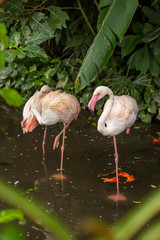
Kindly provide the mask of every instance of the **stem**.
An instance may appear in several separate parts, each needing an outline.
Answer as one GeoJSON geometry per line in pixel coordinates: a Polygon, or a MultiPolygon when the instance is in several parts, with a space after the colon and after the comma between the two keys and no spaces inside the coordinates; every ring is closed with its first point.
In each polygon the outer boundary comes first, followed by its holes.
{"type": "Polygon", "coordinates": [[[65,10],[66,9],[70,9],[79,10],[79,7],[61,7],[61,9],[65,10]]]}
{"type": "Polygon", "coordinates": [[[39,224],[45,228],[49,229],[49,232],[55,237],[53,238],[64,240],[71,240],[75,239],[69,231],[56,214],[52,215],[47,213],[46,212],[40,204],[34,201],[30,202],[24,197],[23,198],[22,193],[19,192],[12,187],[10,185],[10,187],[6,184],[0,180],[0,190],[1,188],[0,195],[0,199],[2,199],[10,205],[14,206],[15,208],[19,208],[24,212],[26,216],[33,220],[35,222],[39,221],[39,224]]]}
{"type": "Polygon", "coordinates": [[[84,11],[83,10],[80,0],[77,0],[78,5],[81,12],[86,22],[86,23],[88,26],[90,30],[94,36],[96,35],[91,25],[90,24],[90,23],[84,11]]]}
{"type": "Polygon", "coordinates": [[[43,5],[44,3],[48,1],[49,0],[45,0],[40,4],[35,7],[35,9],[36,9],[43,5]]]}
{"type": "Polygon", "coordinates": [[[134,237],[140,230],[144,226],[154,217],[157,215],[160,210],[160,200],[159,202],[160,196],[160,191],[158,186],[156,191],[153,191],[153,193],[147,196],[145,201],[144,202],[141,206],[134,209],[133,209],[120,220],[114,228],[115,234],[115,239],[122,240],[122,239],[129,240],[134,238],[134,237]]]}
{"type": "Polygon", "coordinates": [[[98,0],[94,0],[94,2],[98,10],[99,11],[100,11],[100,7],[97,1],[98,0]]]}

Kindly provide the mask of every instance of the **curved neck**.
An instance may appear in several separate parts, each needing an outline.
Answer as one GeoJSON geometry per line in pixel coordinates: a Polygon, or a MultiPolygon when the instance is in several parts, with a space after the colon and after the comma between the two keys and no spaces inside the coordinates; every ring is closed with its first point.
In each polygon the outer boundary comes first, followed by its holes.
{"type": "Polygon", "coordinates": [[[109,89],[110,90],[109,92],[107,91],[106,95],[110,96],[109,97],[109,98],[105,104],[104,109],[98,121],[98,125],[99,123],[100,125],[105,127],[105,123],[107,119],[109,113],[112,107],[114,101],[114,97],[113,92],[109,89]]]}

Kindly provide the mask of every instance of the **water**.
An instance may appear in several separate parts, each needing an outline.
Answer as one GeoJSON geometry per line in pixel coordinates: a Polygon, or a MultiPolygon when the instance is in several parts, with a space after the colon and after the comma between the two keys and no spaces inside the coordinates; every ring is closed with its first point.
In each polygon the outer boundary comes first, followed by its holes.
{"type": "MultiPolygon", "coordinates": [[[[107,174],[115,170],[114,156],[113,139],[108,137],[104,137],[96,131],[96,127],[90,123],[97,122],[98,117],[89,121],[90,113],[86,111],[81,112],[78,120],[72,122],[66,131],[64,159],[64,174],[67,178],[62,181],[56,180],[54,176],[60,166],[60,148],[53,151],[53,147],[54,137],[62,130],[62,124],[55,125],[48,128],[47,137],[46,156],[44,162],[42,155],[42,143],[44,127],[38,126],[33,132],[23,135],[20,124],[22,117],[22,108],[18,109],[13,108],[6,105],[2,102],[0,108],[0,168],[1,176],[5,178],[8,183],[21,189],[25,195],[32,199],[37,199],[41,202],[45,209],[59,214],[61,218],[69,227],[76,236],[81,237],[83,234],[80,227],[81,220],[88,216],[96,217],[99,220],[114,224],[138,202],[143,201],[144,197],[152,190],[152,185],[158,186],[160,183],[160,163],[159,159],[160,149],[159,144],[152,144],[153,139],[158,137],[157,132],[160,132],[159,122],[155,121],[151,124],[143,124],[138,121],[133,125],[141,128],[135,129],[132,127],[129,136],[124,133],[117,136],[117,143],[119,155],[119,167],[124,171],[135,176],[136,181],[120,185],[120,192],[125,196],[127,200],[116,203],[106,198],[110,195],[116,193],[116,183],[106,183],[102,178],[107,174]],[[37,188],[37,191],[32,191],[33,188],[37,188]]],[[[51,240],[53,239],[48,232],[37,224],[27,219],[27,224],[23,227],[23,231],[28,239],[51,240]]],[[[0,202],[1,209],[4,209],[4,202],[0,202]]]]}

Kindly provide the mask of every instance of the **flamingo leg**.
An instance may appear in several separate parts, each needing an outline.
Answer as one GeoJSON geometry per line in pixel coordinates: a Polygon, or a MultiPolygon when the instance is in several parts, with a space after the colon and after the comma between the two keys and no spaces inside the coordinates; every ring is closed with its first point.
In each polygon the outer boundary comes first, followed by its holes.
{"type": "Polygon", "coordinates": [[[63,160],[64,146],[65,138],[65,134],[66,126],[68,126],[64,124],[63,132],[63,136],[61,150],[61,162],[60,171],[64,170],[63,169],[63,160]]]}
{"type": "Polygon", "coordinates": [[[43,156],[44,157],[45,157],[45,153],[46,143],[46,138],[47,130],[47,126],[45,126],[44,135],[42,144],[43,156]]]}
{"type": "Polygon", "coordinates": [[[116,171],[116,178],[117,192],[117,196],[119,193],[119,187],[118,174],[118,154],[116,141],[116,137],[114,135],[113,137],[114,145],[115,153],[115,157],[116,171]]]}
{"type": "Polygon", "coordinates": [[[130,130],[129,126],[126,130],[126,134],[129,134],[130,130]]]}
{"type": "Polygon", "coordinates": [[[56,147],[57,149],[59,145],[59,139],[61,135],[69,125],[74,119],[73,117],[65,126],[65,128],[63,128],[63,129],[55,138],[54,144],[53,147],[54,151],[56,147]]]}

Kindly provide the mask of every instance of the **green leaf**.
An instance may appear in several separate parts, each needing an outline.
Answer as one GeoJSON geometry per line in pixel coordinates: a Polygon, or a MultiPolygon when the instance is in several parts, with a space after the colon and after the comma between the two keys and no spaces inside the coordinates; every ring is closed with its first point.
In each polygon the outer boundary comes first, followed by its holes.
{"type": "Polygon", "coordinates": [[[21,32],[25,39],[27,39],[31,34],[31,29],[27,26],[26,25],[21,27],[21,32]]]}
{"type": "Polygon", "coordinates": [[[121,55],[122,53],[122,58],[129,54],[135,49],[136,45],[142,42],[141,37],[142,36],[136,35],[128,35],[124,37],[121,44],[122,48],[121,55]]]}
{"type": "MultiPolygon", "coordinates": [[[[43,206],[42,206],[36,201],[30,201],[21,193],[15,190],[18,190],[10,186],[6,183],[5,185],[0,179],[0,187],[1,191],[0,198],[7,203],[13,206],[15,207],[13,208],[18,208],[22,209],[25,214],[28,218],[32,219],[32,221],[36,222],[38,221],[43,228],[48,230],[53,238],[58,239],[72,240],[75,239],[73,235],[70,231],[61,220],[55,213],[51,215],[48,209],[46,213],[46,211],[43,206]]],[[[11,236],[10,240],[12,239],[13,240],[11,236]]]]}
{"type": "Polygon", "coordinates": [[[0,43],[1,49],[3,52],[4,50],[7,46],[8,44],[8,40],[7,31],[5,26],[4,23],[0,23],[0,39],[1,45],[0,43]]]}
{"type": "Polygon", "coordinates": [[[147,29],[143,38],[143,41],[147,43],[148,43],[154,40],[160,36],[160,27],[155,26],[155,27],[150,28],[152,29],[147,29]]]}
{"type": "Polygon", "coordinates": [[[145,113],[147,114],[143,114],[141,118],[142,122],[145,123],[151,123],[152,117],[153,116],[149,113],[145,113]]]}
{"type": "MultiPolygon", "coordinates": [[[[48,34],[53,35],[54,33],[54,31],[51,27],[47,22],[47,20],[48,18],[45,19],[45,23],[43,19],[43,21],[39,21],[33,16],[32,15],[32,20],[30,22],[31,29],[34,31],[47,33],[48,34]]],[[[40,19],[39,16],[38,19],[40,19]]]]}
{"type": "Polygon", "coordinates": [[[158,76],[158,77],[154,79],[154,81],[160,88],[160,76],[158,76]]]}
{"type": "Polygon", "coordinates": [[[152,98],[152,94],[150,90],[151,89],[147,89],[147,90],[144,94],[144,99],[146,103],[149,103],[150,102],[152,98]]]}
{"type": "Polygon", "coordinates": [[[138,50],[134,52],[129,58],[127,62],[127,67],[128,65],[129,69],[133,69],[136,68],[136,60],[139,53],[139,50],[138,50]]]}
{"type": "Polygon", "coordinates": [[[36,12],[36,13],[32,15],[32,19],[30,20],[29,24],[32,30],[36,31],[40,31],[41,29],[41,25],[40,21],[44,19],[45,18],[46,18],[45,14],[41,12],[36,12]]]}
{"type": "Polygon", "coordinates": [[[156,59],[153,54],[150,54],[150,62],[149,69],[152,75],[152,76],[157,77],[158,77],[158,76],[160,73],[160,68],[159,64],[156,60],[156,59]]]}
{"type": "Polygon", "coordinates": [[[4,89],[0,89],[0,93],[1,97],[3,97],[7,104],[11,105],[15,107],[18,107],[22,105],[23,103],[24,105],[24,102],[21,96],[15,89],[11,89],[3,88],[4,89]]]}
{"type": "Polygon", "coordinates": [[[21,38],[20,33],[21,32],[14,32],[10,37],[10,41],[9,39],[10,45],[14,45],[18,46],[20,42],[20,36],[21,38]]]}
{"type": "Polygon", "coordinates": [[[160,25],[160,14],[157,13],[152,9],[146,6],[145,6],[141,9],[143,9],[144,15],[148,17],[150,21],[151,22],[155,24],[160,25]]]}
{"type": "Polygon", "coordinates": [[[59,80],[56,86],[56,88],[63,88],[63,90],[66,85],[68,81],[69,75],[67,71],[67,69],[64,69],[58,76],[58,80],[59,80]]]}
{"type": "MultiPolygon", "coordinates": [[[[147,240],[152,240],[150,239],[158,240],[160,235],[160,223],[157,218],[157,221],[153,223],[151,223],[148,229],[146,229],[140,233],[137,239],[138,240],[144,239],[147,240]]],[[[151,186],[151,187],[156,188],[156,186],[152,185],[151,186]]]]}
{"type": "Polygon", "coordinates": [[[38,46],[33,44],[29,44],[24,48],[23,49],[24,53],[25,52],[27,56],[32,58],[35,57],[42,57],[47,58],[47,56],[44,50],[38,46]]]}
{"type": "Polygon", "coordinates": [[[3,240],[26,240],[26,237],[22,235],[25,235],[23,234],[22,233],[22,229],[18,226],[14,225],[4,224],[5,225],[1,227],[0,235],[0,239],[3,240]]]}
{"type": "Polygon", "coordinates": [[[143,34],[144,25],[138,22],[134,22],[136,23],[133,23],[132,28],[134,33],[139,35],[143,34]]]}
{"type": "Polygon", "coordinates": [[[0,51],[0,70],[4,65],[4,58],[3,53],[4,52],[0,51]]]}
{"type": "Polygon", "coordinates": [[[100,30],[89,50],[83,62],[77,77],[75,85],[76,86],[76,90],[78,90],[80,84],[81,89],[82,89],[91,81],[95,79],[95,78],[101,71],[111,56],[116,45],[116,39],[113,33],[108,26],[104,26],[109,30],[104,30],[104,32],[100,30]],[[93,67],[90,69],[91,65],[93,67]],[[107,32],[107,35],[104,33],[107,32]],[[77,82],[80,81],[79,83],[77,82]]]}
{"type": "Polygon", "coordinates": [[[155,91],[154,93],[153,91],[152,97],[153,95],[153,100],[158,103],[160,104],[160,92],[159,91],[155,91]]]}
{"type": "Polygon", "coordinates": [[[154,48],[154,55],[160,55],[160,38],[158,38],[155,43],[154,48]]]}
{"type": "Polygon", "coordinates": [[[50,13],[50,18],[46,21],[49,22],[51,26],[54,30],[58,29],[62,29],[63,26],[65,29],[66,25],[66,21],[69,20],[68,14],[60,9],[59,7],[54,6],[50,6],[49,5],[48,10],[50,13]]]}
{"type": "Polygon", "coordinates": [[[7,223],[18,219],[20,224],[25,224],[26,221],[25,221],[23,212],[21,210],[17,209],[8,209],[0,211],[0,223],[7,223]]]}
{"type": "Polygon", "coordinates": [[[4,56],[5,60],[9,63],[13,62],[13,61],[16,57],[16,50],[14,49],[8,49],[10,50],[6,50],[4,53],[4,56]]]}
{"type": "Polygon", "coordinates": [[[21,47],[17,49],[16,53],[18,58],[24,58],[26,55],[26,53],[24,52],[22,47],[21,47]]]}
{"type": "MultiPolygon", "coordinates": [[[[115,239],[123,240],[125,239],[130,240],[128,239],[145,240],[158,240],[160,235],[155,235],[158,237],[153,237],[155,236],[154,234],[155,232],[151,234],[151,231],[147,237],[146,233],[145,235],[141,235],[139,234],[141,230],[143,234],[145,231],[142,230],[149,230],[152,228],[150,228],[153,222],[154,224],[154,220],[159,220],[159,216],[160,205],[159,198],[160,200],[160,195],[159,186],[155,192],[155,190],[142,201],[142,205],[139,207],[134,208],[129,212],[117,223],[113,229],[115,239]],[[150,226],[147,229],[146,225],[149,223],[150,226]]],[[[158,221],[159,231],[160,229],[159,221],[158,221]]],[[[157,229],[157,224],[156,227],[157,229]]]]}
{"type": "Polygon", "coordinates": [[[31,66],[29,68],[29,72],[37,71],[35,70],[37,69],[36,65],[31,66]]]}
{"type": "Polygon", "coordinates": [[[157,110],[157,106],[155,102],[153,101],[152,101],[148,109],[148,112],[155,114],[156,114],[157,110]]]}
{"type": "Polygon", "coordinates": [[[109,5],[111,5],[112,1],[113,0],[100,0],[100,3],[99,4],[101,8],[105,7],[109,5]]]}
{"type": "Polygon", "coordinates": [[[48,33],[44,32],[40,32],[36,31],[30,36],[27,36],[29,37],[25,40],[25,44],[27,45],[30,44],[34,44],[38,45],[47,40],[52,38],[53,36],[53,34],[48,33]]]}
{"type": "Polygon", "coordinates": [[[102,9],[101,10],[98,17],[97,26],[97,31],[98,33],[100,29],[104,19],[109,9],[109,5],[108,7],[106,7],[102,9]]]}
{"type": "Polygon", "coordinates": [[[140,73],[146,74],[147,70],[148,70],[150,61],[149,60],[149,56],[148,47],[146,44],[143,48],[138,51],[138,54],[136,60],[136,69],[138,72],[138,70],[142,72],[140,73]]]}
{"type": "Polygon", "coordinates": [[[107,20],[107,24],[110,28],[115,34],[118,38],[120,40],[122,40],[123,37],[128,28],[132,18],[138,5],[138,1],[134,0],[130,1],[124,0],[114,0],[107,15],[106,16],[104,21],[107,20]],[[116,22],[115,20],[116,18],[116,22]],[[119,14],[120,13],[122,14],[119,14]]]}
{"type": "Polygon", "coordinates": [[[19,15],[23,13],[24,9],[24,5],[22,1],[23,0],[9,0],[7,1],[3,4],[3,8],[10,12],[11,14],[15,15],[19,15]]]}
{"type": "Polygon", "coordinates": [[[100,29],[88,51],[83,61],[82,65],[78,74],[75,82],[75,86],[76,92],[80,91],[92,81],[93,81],[102,70],[108,61],[112,54],[115,48],[116,44],[116,36],[121,40],[127,29],[129,25],[138,4],[138,0],[127,1],[129,0],[114,0],[107,13],[102,24],[100,29]]]}
{"type": "Polygon", "coordinates": [[[157,61],[160,65],[160,53],[159,55],[155,55],[156,62],[157,61]]]}

